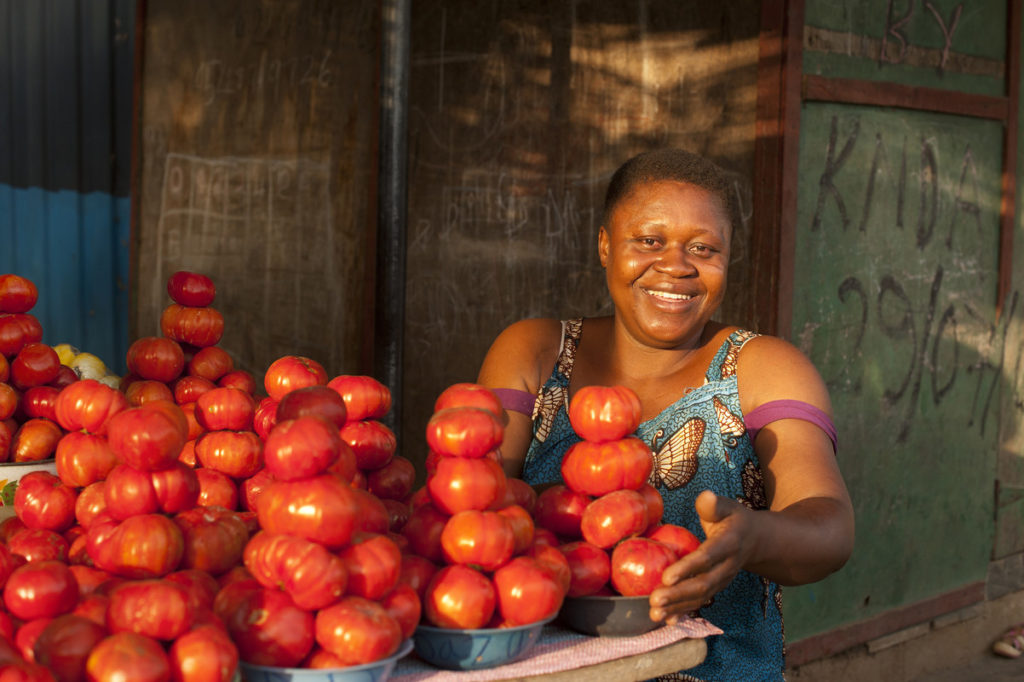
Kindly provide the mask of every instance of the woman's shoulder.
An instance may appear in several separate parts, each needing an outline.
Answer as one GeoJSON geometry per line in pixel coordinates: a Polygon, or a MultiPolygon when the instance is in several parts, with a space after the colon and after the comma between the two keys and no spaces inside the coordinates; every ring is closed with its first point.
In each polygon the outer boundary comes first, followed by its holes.
{"type": "Polygon", "coordinates": [[[557,359],[562,335],[562,321],[552,318],[527,318],[513,323],[500,332],[490,347],[478,378],[485,385],[510,387],[535,392],[546,377],[545,373],[550,371],[557,359]]]}
{"type": "Polygon", "coordinates": [[[779,337],[765,334],[757,334],[744,344],[737,363],[737,379],[744,411],[748,411],[761,404],[775,400],[798,400],[812,404],[831,414],[831,407],[827,389],[817,369],[809,358],[792,343],[779,337]]]}

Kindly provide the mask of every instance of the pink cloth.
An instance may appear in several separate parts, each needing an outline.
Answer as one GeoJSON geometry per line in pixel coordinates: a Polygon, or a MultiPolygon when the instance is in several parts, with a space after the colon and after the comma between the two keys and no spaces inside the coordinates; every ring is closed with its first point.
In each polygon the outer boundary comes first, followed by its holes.
{"type": "Polygon", "coordinates": [[[818,407],[802,401],[787,399],[767,402],[757,407],[743,417],[751,442],[755,439],[760,429],[771,422],[786,419],[799,419],[813,423],[824,431],[832,441],[833,451],[837,450],[837,433],[832,419],[818,407]]]}
{"type": "Polygon", "coordinates": [[[537,395],[522,390],[505,388],[498,388],[496,389],[491,389],[499,399],[505,409],[522,413],[528,416],[532,417],[537,395]]]}

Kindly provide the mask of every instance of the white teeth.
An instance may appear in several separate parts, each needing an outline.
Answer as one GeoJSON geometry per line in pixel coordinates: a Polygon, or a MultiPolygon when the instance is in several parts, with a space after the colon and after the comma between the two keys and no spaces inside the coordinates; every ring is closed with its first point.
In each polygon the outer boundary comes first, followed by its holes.
{"type": "Polygon", "coordinates": [[[683,301],[693,299],[694,295],[685,295],[668,292],[645,289],[645,293],[658,298],[675,301],[683,301]]]}

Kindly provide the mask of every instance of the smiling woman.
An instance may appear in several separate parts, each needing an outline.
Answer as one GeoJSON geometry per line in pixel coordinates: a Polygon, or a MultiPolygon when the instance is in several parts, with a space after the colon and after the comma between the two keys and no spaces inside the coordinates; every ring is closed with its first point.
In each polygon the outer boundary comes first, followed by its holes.
{"type": "Polygon", "coordinates": [[[568,448],[581,440],[567,417],[570,398],[585,386],[626,386],[640,398],[642,419],[636,433],[656,454],[650,479],[664,498],[664,522],[685,526],[703,541],[700,547],[669,567],[650,599],[652,619],[670,621],[696,611],[726,633],[710,639],[707,659],[682,679],[781,680],[784,668],[780,586],[814,582],[841,568],[852,551],[854,522],[851,502],[837,465],[829,395],[818,373],[806,357],[788,342],[711,320],[725,296],[731,237],[737,214],[725,175],[711,162],[682,150],[668,149],[642,154],[626,162],[613,176],[607,192],[597,246],[615,313],[609,316],[574,320],[528,319],[512,324],[497,337],[485,359],[477,381],[508,395],[528,396],[532,411],[515,400],[505,403],[508,419],[501,451],[506,472],[537,486],[561,481],[561,462],[568,448]]]}

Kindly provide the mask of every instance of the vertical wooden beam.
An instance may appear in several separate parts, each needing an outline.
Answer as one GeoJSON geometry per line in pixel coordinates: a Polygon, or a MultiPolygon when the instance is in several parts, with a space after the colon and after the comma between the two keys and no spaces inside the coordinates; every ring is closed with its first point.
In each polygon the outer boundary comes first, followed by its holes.
{"type": "Polygon", "coordinates": [[[1006,90],[1008,101],[1008,111],[1004,132],[1004,149],[1000,212],[999,265],[996,308],[997,316],[1001,314],[1006,298],[1012,287],[1013,262],[1013,241],[1016,219],[1016,186],[1019,100],[1020,88],[1020,62],[1021,0],[1011,0],[1009,7],[1007,43],[1006,90]]]}
{"type": "Polygon", "coordinates": [[[136,0],[134,23],[134,74],[132,88],[132,115],[130,139],[130,167],[129,190],[130,201],[129,216],[129,246],[128,319],[128,338],[125,342],[139,337],[138,304],[139,281],[138,276],[138,249],[140,241],[141,181],[143,144],[142,140],[144,59],[146,14],[147,5],[146,0],[136,0]]]}

